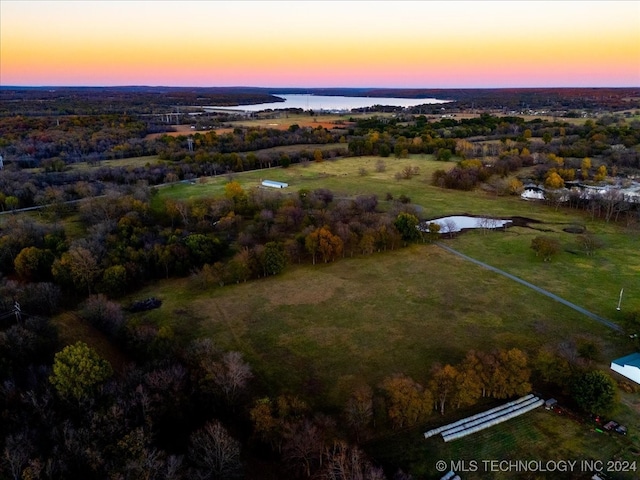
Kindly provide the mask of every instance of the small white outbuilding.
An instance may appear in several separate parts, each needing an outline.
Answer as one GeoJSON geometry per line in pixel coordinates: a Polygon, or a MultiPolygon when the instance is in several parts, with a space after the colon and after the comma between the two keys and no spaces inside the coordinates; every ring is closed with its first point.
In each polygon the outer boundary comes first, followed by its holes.
{"type": "Polygon", "coordinates": [[[287,183],[269,180],[264,180],[261,182],[262,186],[274,188],[280,188],[280,189],[288,187],[287,183]]]}
{"type": "Polygon", "coordinates": [[[611,369],[616,372],[633,381],[640,384],[640,353],[635,353],[616,359],[611,362],[611,369]]]}

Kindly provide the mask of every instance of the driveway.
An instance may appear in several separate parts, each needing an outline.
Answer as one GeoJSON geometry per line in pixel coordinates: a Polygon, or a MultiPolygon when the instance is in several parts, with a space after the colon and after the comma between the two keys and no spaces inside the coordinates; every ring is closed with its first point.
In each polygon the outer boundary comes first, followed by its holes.
{"type": "Polygon", "coordinates": [[[477,260],[459,252],[439,242],[435,244],[445,250],[464,259],[491,271],[495,272],[532,289],[565,305],[602,324],[618,332],[624,333],[623,328],[611,321],[597,315],[554,294],[526,281],[499,269],[477,260]]]}

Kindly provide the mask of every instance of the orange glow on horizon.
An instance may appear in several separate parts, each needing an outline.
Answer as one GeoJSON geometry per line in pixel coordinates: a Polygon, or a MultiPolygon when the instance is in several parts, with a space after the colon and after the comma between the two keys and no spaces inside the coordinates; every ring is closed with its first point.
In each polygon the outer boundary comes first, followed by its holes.
{"type": "Polygon", "coordinates": [[[4,0],[0,4],[0,81],[2,85],[199,85],[308,86],[452,87],[549,86],[640,86],[640,2],[554,2],[541,5],[537,2],[314,2],[145,2],[69,2],[52,1],[44,2],[4,0]]]}

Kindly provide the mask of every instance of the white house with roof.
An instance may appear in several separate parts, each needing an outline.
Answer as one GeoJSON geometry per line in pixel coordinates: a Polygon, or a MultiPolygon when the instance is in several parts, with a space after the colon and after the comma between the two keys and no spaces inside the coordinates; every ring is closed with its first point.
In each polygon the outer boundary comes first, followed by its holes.
{"type": "Polygon", "coordinates": [[[611,369],[616,372],[633,381],[640,384],[640,353],[635,353],[616,359],[611,362],[611,369]]]}

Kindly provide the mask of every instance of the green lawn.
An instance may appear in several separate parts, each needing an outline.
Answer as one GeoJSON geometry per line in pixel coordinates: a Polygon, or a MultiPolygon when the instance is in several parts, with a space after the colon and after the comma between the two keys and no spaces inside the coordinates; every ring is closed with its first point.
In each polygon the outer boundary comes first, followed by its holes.
{"type": "MultiPolygon", "coordinates": [[[[362,382],[375,387],[386,375],[402,371],[424,384],[434,363],[457,363],[469,349],[522,348],[532,356],[545,345],[584,337],[603,343],[605,358],[601,366],[606,371],[610,359],[630,352],[630,341],[580,314],[503,277],[466,262],[433,245],[416,245],[400,250],[340,261],[331,264],[292,266],[277,277],[201,291],[195,289],[188,279],[167,281],[137,294],[141,298],[152,294],[164,300],[161,309],[142,314],[136,319],[171,326],[181,340],[208,335],[223,349],[241,350],[253,367],[258,381],[270,395],[286,392],[300,393],[316,408],[338,412],[352,388],[362,382]]],[[[434,413],[425,426],[369,441],[364,447],[380,462],[405,466],[417,479],[438,478],[434,469],[436,460],[553,459],[636,459],[632,452],[640,450],[640,438],[637,432],[640,403],[637,394],[624,394],[614,417],[631,428],[627,437],[596,434],[589,427],[540,409],[482,432],[447,444],[438,438],[424,440],[422,431],[461,418],[468,413],[451,411],[445,420],[434,413]]],[[[463,478],[512,478],[516,477],[478,471],[463,478]]],[[[485,236],[487,242],[502,234],[494,233],[485,236]]],[[[471,414],[490,407],[477,405],[471,414]]]]}
{"type": "Polygon", "coordinates": [[[503,233],[486,235],[478,232],[466,232],[449,244],[469,256],[488,263],[535,284],[612,321],[621,323],[625,312],[640,310],[640,236],[638,232],[628,232],[622,226],[586,221],[587,229],[602,240],[603,246],[590,257],[578,248],[576,234],[566,233],[561,229],[570,223],[530,225],[534,227],[552,231],[541,231],[536,229],[515,227],[503,233]],[[536,257],[530,247],[532,239],[538,236],[556,237],[564,249],[547,263],[536,257]],[[616,310],[620,289],[624,289],[621,312],[616,310]]]}
{"type": "MultiPolygon", "coordinates": [[[[548,221],[570,221],[566,213],[541,205],[521,200],[517,197],[495,197],[480,190],[468,192],[442,189],[431,185],[432,174],[439,169],[447,170],[455,166],[455,162],[436,162],[432,155],[411,155],[407,158],[365,156],[296,164],[288,168],[274,168],[220,175],[202,179],[193,184],[177,184],[160,188],[158,197],[189,200],[221,194],[226,183],[232,179],[240,183],[246,191],[260,186],[260,180],[267,179],[286,182],[290,187],[280,193],[295,194],[301,189],[327,188],[337,196],[353,196],[363,194],[376,194],[381,202],[389,192],[396,199],[401,195],[407,195],[414,204],[420,205],[423,218],[433,218],[445,215],[464,214],[506,216],[518,215],[522,216],[541,215],[548,221]],[[419,173],[410,179],[397,180],[395,176],[409,166],[418,168],[419,173]],[[384,161],[386,169],[382,172],[376,172],[376,165],[379,160],[384,161]],[[365,175],[360,174],[360,168],[365,170],[365,175]]],[[[578,223],[583,218],[578,211],[570,217],[578,223]]]]}
{"type": "MultiPolygon", "coordinates": [[[[363,258],[345,259],[331,265],[289,266],[283,276],[210,291],[203,295],[177,293],[188,286],[176,286],[174,281],[149,289],[167,296],[167,308],[190,311],[189,318],[198,318],[199,333],[211,335],[227,347],[242,349],[275,388],[295,388],[318,377],[328,388],[327,404],[338,404],[345,391],[338,386],[358,377],[374,383],[383,376],[398,370],[421,377],[433,362],[456,362],[468,349],[517,346],[532,352],[549,342],[579,334],[589,334],[600,340],[609,359],[634,347],[628,339],[620,339],[595,322],[512,281],[461,260],[434,246],[423,245],[363,258]],[[277,299],[302,298],[293,305],[277,299]]],[[[542,222],[525,227],[513,227],[504,232],[466,232],[454,239],[443,240],[449,245],[473,257],[525,279],[617,323],[625,311],[640,308],[640,255],[637,234],[615,225],[592,221],[582,211],[558,209],[512,197],[496,197],[485,193],[445,190],[429,185],[432,172],[439,168],[450,168],[454,163],[436,162],[429,156],[415,156],[405,159],[385,158],[386,171],[376,172],[377,157],[357,157],[232,175],[246,189],[257,187],[261,179],[267,178],[290,183],[284,194],[296,194],[299,189],[329,188],[338,196],[376,193],[382,199],[386,192],[408,195],[420,208],[423,218],[466,213],[476,215],[525,216],[542,222]],[[603,240],[603,247],[590,257],[579,251],[575,243],[576,235],[562,231],[570,224],[581,224],[603,240]],[[560,240],[565,250],[550,262],[542,262],[530,248],[531,239],[539,235],[552,235],[560,240]],[[418,166],[420,174],[408,180],[395,180],[395,174],[407,166],[418,166]],[[615,311],[620,288],[625,288],[622,312],[615,311]],[[357,174],[360,167],[368,171],[364,176],[357,174]]],[[[158,197],[189,199],[221,194],[230,177],[208,178],[206,183],[174,185],[160,189],[158,197]]],[[[168,322],[172,316],[158,312],[157,321],[168,322]]]]}

